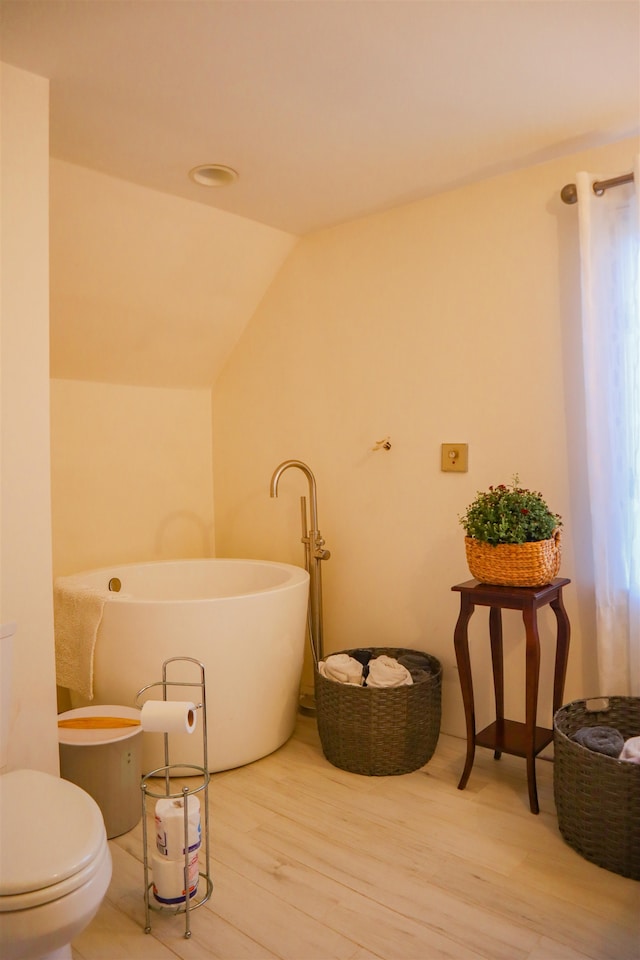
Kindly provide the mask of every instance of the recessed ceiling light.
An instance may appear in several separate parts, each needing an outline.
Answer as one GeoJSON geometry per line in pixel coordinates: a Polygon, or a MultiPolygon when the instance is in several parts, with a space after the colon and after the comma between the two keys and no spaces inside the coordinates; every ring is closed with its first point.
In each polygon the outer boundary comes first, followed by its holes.
{"type": "Polygon", "coordinates": [[[238,177],[237,171],[227,166],[219,164],[203,164],[195,167],[189,172],[189,176],[195,183],[209,187],[217,187],[229,185],[235,181],[238,177]]]}

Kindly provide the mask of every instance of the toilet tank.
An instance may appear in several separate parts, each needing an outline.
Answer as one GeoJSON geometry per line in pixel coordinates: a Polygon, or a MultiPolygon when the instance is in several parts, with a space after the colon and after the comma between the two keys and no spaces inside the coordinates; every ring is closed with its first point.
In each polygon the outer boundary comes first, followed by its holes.
{"type": "Polygon", "coordinates": [[[16,629],[16,622],[11,622],[4,624],[0,624],[0,773],[4,772],[6,766],[12,692],[12,661],[13,639],[16,629]]]}

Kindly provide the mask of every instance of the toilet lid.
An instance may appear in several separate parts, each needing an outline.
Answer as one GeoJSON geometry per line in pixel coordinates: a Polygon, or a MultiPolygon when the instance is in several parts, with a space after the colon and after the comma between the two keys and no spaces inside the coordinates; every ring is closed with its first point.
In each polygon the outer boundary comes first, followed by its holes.
{"type": "Polygon", "coordinates": [[[106,832],[102,814],[94,799],[73,783],[40,771],[16,769],[0,777],[0,896],[4,897],[39,890],[57,884],[81,872],[90,865],[106,842],[106,832]]]}

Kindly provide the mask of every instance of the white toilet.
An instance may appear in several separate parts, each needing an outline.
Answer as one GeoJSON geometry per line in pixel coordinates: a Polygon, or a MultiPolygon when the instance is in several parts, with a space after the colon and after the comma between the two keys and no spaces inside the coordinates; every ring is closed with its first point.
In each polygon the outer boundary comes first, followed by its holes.
{"type": "MultiPolygon", "coordinates": [[[[105,895],[111,879],[112,865],[102,813],[93,798],[73,783],[43,772],[32,770],[13,770],[0,776],[0,957],[4,960],[71,960],[71,940],[79,935],[95,915],[105,895]]],[[[2,760],[3,764],[8,724],[7,704],[11,675],[11,645],[15,624],[0,625],[0,679],[2,686],[2,760]]]]}

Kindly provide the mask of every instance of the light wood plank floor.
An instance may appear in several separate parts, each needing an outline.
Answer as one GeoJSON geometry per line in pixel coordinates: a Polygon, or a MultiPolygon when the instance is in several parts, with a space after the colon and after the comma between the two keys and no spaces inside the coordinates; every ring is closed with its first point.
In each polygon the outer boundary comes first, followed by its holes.
{"type": "Polygon", "coordinates": [[[110,842],[114,868],[112,884],[97,917],[73,945],[74,960],[274,960],[480,960],[636,960],[640,954],[640,884],[590,864],[566,845],[559,835],[553,799],[553,764],[537,760],[540,816],[529,813],[524,760],[506,755],[496,763],[491,752],[479,748],[466,791],[456,790],[466,748],[463,740],[441,735],[434,758],[422,770],[399,777],[362,777],[335,768],[323,758],[314,719],[301,716],[293,738],[274,754],[248,766],[212,776],[209,792],[213,893],[211,900],[191,914],[192,937],[184,938],[184,917],[151,912],[152,931],[145,935],[141,827],[110,842]]]}

